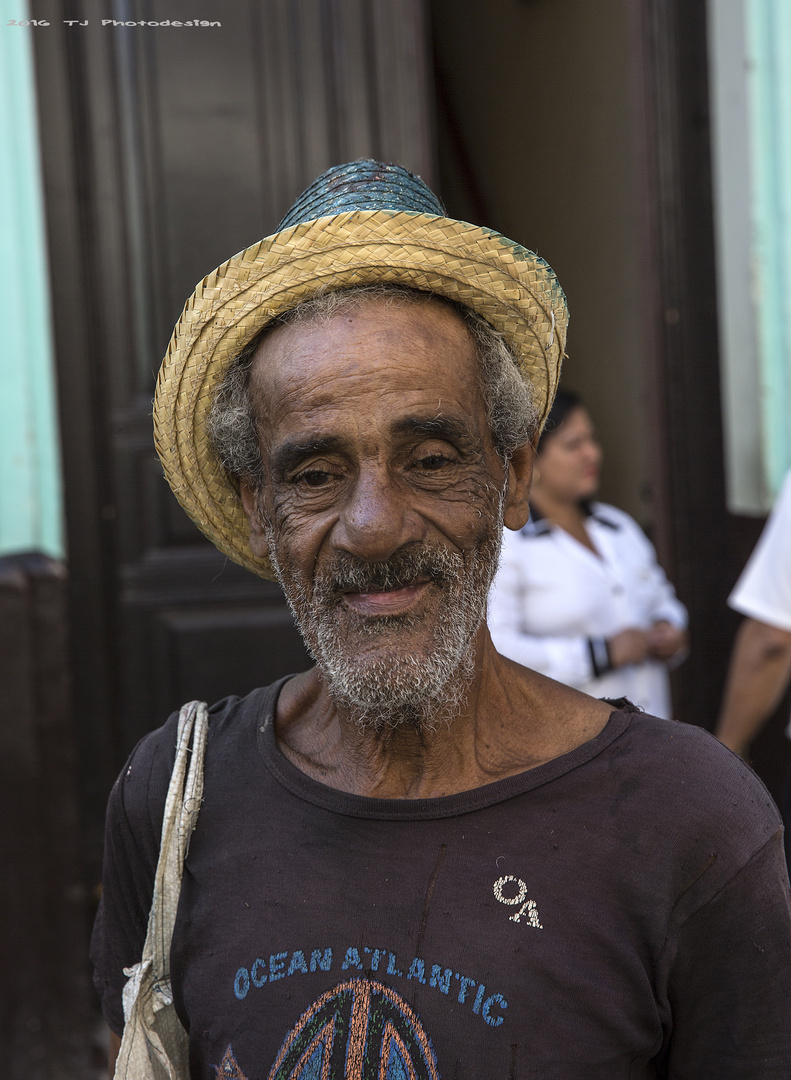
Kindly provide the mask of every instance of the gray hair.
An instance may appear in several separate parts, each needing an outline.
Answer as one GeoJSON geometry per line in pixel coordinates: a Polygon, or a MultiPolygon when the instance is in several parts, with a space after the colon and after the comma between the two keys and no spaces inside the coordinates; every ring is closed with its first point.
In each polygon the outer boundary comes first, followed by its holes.
{"type": "Polygon", "coordinates": [[[215,451],[228,474],[237,479],[248,476],[261,482],[263,469],[259,439],[249,387],[253,356],[264,337],[276,326],[324,322],[373,296],[389,303],[418,302],[436,298],[459,313],[474,339],[479,361],[479,384],[486,407],[488,424],[497,453],[506,463],[515,451],[533,438],[539,422],[532,385],[521,375],[515,358],[501,334],[479,315],[459,303],[438,295],[395,284],[381,283],[320,293],[269,323],[233,360],[215,394],[208,418],[207,430],[215,451]]]}

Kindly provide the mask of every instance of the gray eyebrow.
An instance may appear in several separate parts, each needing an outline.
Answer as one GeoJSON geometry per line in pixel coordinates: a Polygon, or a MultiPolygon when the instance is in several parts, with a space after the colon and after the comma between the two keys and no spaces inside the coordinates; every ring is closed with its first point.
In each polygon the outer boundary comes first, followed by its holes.
{"type": "Polygon", "coordinates": [[[406,435],[421,435],[425,437],[442,438],[462,445],[472,449],[480,449],[481,445],[479,438],[472,428],[462,420],[446,416],[429,416],[427,417],[407,417],[395,422],[391,429],[395,434],[406,435]]]}
{"type": "Polygon", "coordinates": [[[312,437],[289,440],[272,452],[270,460],[272,470],[276,478],[282,478],[292,468],[296,466],[307,457],[316,454],[332,453],[338,451],[343,445],[342,440],[335,436],[317,436],[312,437]]]}

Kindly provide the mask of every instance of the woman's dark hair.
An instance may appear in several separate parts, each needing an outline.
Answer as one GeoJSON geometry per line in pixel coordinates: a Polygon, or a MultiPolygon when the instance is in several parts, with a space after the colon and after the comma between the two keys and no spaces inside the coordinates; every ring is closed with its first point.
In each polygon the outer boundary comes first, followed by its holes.
{"type": "Polygon", "coordinates": [[[583,405],[582,401],[579,396],[570,391],[559,389],[556,394],[538,445],[538,453],[540,454],[546,443],[547,439],[557,432],[568,416],[575,409],[583,405]]]}

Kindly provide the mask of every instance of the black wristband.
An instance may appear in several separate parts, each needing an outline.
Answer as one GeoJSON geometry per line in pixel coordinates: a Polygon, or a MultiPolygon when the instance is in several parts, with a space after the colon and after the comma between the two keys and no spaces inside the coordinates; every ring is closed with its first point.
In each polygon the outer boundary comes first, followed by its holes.
{"type": "Polygon", "coordinates": [[[590,653],[592,670],[595,677],[598,677],[613,669],[608,644],[605,638],[601,637],[587,639],[590,653]]]}

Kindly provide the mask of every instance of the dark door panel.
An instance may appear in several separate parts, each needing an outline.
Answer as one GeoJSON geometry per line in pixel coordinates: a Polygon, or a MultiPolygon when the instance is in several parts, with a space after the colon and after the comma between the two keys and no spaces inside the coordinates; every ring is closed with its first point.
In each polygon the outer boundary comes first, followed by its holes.
{"type": "Polygon", "coordinates": [[[190,0],[188,16],[182,0],[31,0],[31,17],[51,22],[35,41],[62,433],[71,593],[70,622],[88,865],[93,875],[98,869],[103,808],[109,786],[134,742],[184,700],[240,694],[310,663],[278,588],[227,562],[180,510],[165,482],[152,445],[151,404],[156,374],[174,323],[195,283],[234,253],[272,232],[298,192],[324,167],[361,155],[398,161],[434,182],[425,0],[190,0]],[[220,21],[220,27],[102,26],[109,17],[119,22],[220,21]]]}

